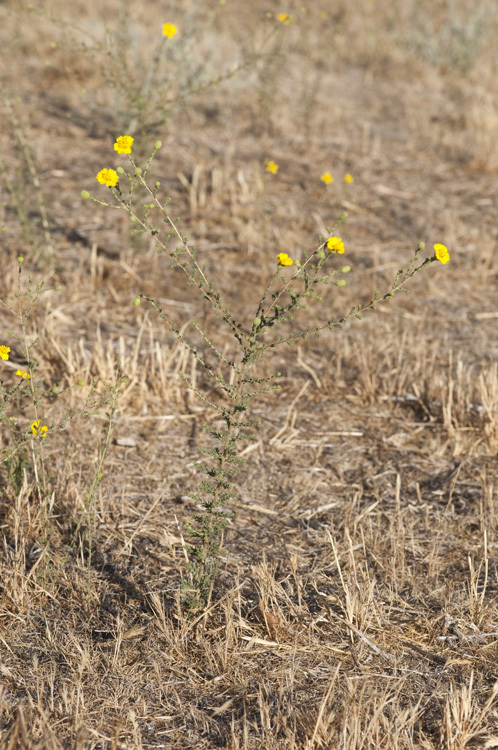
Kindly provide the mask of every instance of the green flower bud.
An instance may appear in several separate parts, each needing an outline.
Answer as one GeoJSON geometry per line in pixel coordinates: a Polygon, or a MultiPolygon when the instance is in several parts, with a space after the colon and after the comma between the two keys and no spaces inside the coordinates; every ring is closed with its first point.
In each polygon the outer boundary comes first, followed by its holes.
{"type": "Polygon", "coordinates": [[[81,191],[81,197],[84,199],[88,199],[91,197],[89,192],[85,190],[81,191]]]}
{"type": "Polygon", "coordinates": [[[159,140],[155,142],[154,146],[154,150],[159,150],[162,146],[162,142],[159,140]]]}
{"type": "Polygon", "coordinates": [[[253,322],[253,326],[255,327],[259,327],[261,324],[261,318],[257,317],[256,317],[253,322]]]}
{"type": "Polygon", "coordinates": [[[132,223],[134,223],[138,220],[137,219],[134,215],[130,215],[129,217],[129,221],[132,223]]]}
{"type": "Polygon", "coordinates": [[[103,477],[103,473],[101,472],[100,472],[98,474],[97,472],[96,478],[99,482],[103,477]]]}
{"type": "Polygon", "coordinates": [[[158,181],[155,182],[155,187],[158,188],[160,187],[160,182],[158,181]]]}
{"type": "Polygon", "coordinates": [[[124,174],[124,170],[123,167],[118,167],[116,171],[121,175],[124,174]]]}
{"type": "Polygon", "coordinates": [[[24,261],[24,257],[23,255],[19,255],[17,259],[19,264],[22,264],[24,261]]]}
{"type": "Polygon", "coordinates": [[[78,386],[83,387],[86,385],[86,381],[84,379],[80,379],[77,383],[78,386]]]}
{"type": "Polygon", "coordinates": [[[351,269],[351,267],[347,265],[340,269],[342,273],[346,273],[350,271],[351,269]]]}
{"type": "Polygon", "coordinates": [[[342,286],[341,287],[346,285],[346,281],[342,279],[336,282],[337,287],[338,286],[342,286]]]}
{"type": "Polygon", "coordinates": [[[346,212],[342,212],[340,216],[340,221],[345,221],[348,217],[348,213],[346,212]]]}
{"type": "Polygon", "coordinates": [[[133,304],[136,307],[140,306],[141,302],[141,298],[142,297],[138,296],[134,299],[133,304]]]}
{"type": "Polygon", "coordinates": [[[135,176],[139,176],[142,175],[142,171],[143,171],[140,167],[136,167],[134,172],[135,176]]]}
{"type": "Polygon", "coordinates": [[[422,242],[418,243],[418,248],[416,248],[420,251],[423,251],[425,248],[425,242],[422,242]]]}
{"type": "Polygon", "coordinates": [[[323,248],[319,248],[317,252],[317,256],[318,260],[323,260],[325,257],[325,252],[323,248]]]}

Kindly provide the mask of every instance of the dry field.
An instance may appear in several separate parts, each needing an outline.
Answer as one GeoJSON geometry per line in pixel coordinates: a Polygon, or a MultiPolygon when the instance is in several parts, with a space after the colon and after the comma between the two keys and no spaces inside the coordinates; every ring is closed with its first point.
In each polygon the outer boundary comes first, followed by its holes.
{"type": "MultiPolygon", "coordinates": [[[[498,255],[498,7],[495,0],[326,0],[283,6],[274,0],[189,2],[49,0],[28,5],[6,0],[0,4],[1,77],[0,182],[1,298],[17,293],[18,253],[24,254],[21,285],[47,283],[27,324],[37,380],[45,391],[37,412],[51,429],[42,446],[48,474],[42,481],[33,439],[15,471],[3,461],[14,440],[28,430],[34,406],[18,395],[7,404],[0,436],[0,749],[151,749],[378,750],[498,748],[498,255]],[[273,349],[258,367],[260,377],[281,371],[280,388],[253,401],[251,415],[261,425],[243,451],[247,462],[235,481],[239,493],[224,538],[225,556],[206,617],[188,616],[180,605],[188,520],[196,509],[199,450],[211,441],[202,424],[214,424],[214,409],[186,389],[182,371],[215,403],[221,396],[186,347],[178,342],[148,304],[131,304],[141,292],[155,299],[209,361],[209,348],[189,324],[199,322],[228,356],[234,354],[213,313],[145,235],[133,235],[125,214],[80,197],[83,189],[104,200],[111,193],[94,179],[101,168],[127,163],[112,150],[116,136],[134,134],[137,159],[145,160],[159,137],[163,144],[150,170],[170,208],[239,320],[250,321],[279,251],[295,257],[313,250],[344,210],[350,217],[340,228],[351,270],[344,288],[331,287],[298,318],[312,323],[385,292],[420,242],[447,244],[451,262],[432,264],[409,283],[410,292],[299,346],[273,349]],[[106,412],[65,420],[66,413],[83,409],[94,378],[96,399],[117,381],[119,362],[123,377],[109,442],[106,412]],[[167,44],[163,81],[151,80],[140,102],[129,97],[146,81],[163,22],[176,23],[180,33],[167,44]],[[107,442],[106,461],[91,504],[88,499],[107,442]],[[265,158],[279,163],[276,176],[264,171],[265,158]],[[294,16],[290,24],[278,23],[282,11],[294,16]],[[325,170],[335,178],[329,186],[319,180],[325,170]]],[[[17,382],[19,320],[2,307],[0,344],[12,347],[10,360],[0,362],[4,394],[17,382]]]]}

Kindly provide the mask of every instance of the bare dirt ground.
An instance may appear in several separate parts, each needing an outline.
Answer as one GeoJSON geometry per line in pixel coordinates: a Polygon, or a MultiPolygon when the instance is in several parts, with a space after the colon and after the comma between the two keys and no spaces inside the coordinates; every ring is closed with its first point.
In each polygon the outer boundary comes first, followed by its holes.
{"type": "MultiPolygon", "coordinates": [[[[0,749],[9,748],[244,748],[445,749],[498,748],[498,545],[497,528],[498,438],[498,172],[497,7],[495,2],[327,1],[285,7],[273,2],[127,3],[105,0],[93,7],[79,0],[25,6],[12,0],[0,4],[1,112],[1,298],[17,291],[17,254],[24,254],[23,278],[60,288],[41,295],[28,325],[38,377],[47,390],[58,384],[63,395],[43,399],[43,423],[53,426],[44,449],[50,476],[49,501],[41,505],[35,463],[29,456],[16,479],[2,469],[0,520],[0,749]],[[269,353],[258,374],[281,372],[280,389],[253,402],[251,416],[261,422],[236,483],[239,493],[224,540],[226,553],[206,620],[190,619],[180,608],[186,522],[196,508],[199,448],[210,443],[201,426],[215,419],[210,407],[186,389],[181,370],[215,401],[219,396],[184,345],[179,344],[150,307],[131,305],[137,293],[154,297],[201,349],[189,322],[197,321],[216,338],[218,321],[147,238],[132,235],[126,216],[79,196],[84,188],[100,199],[109,194],[94,178],[101,168],[127,163],[112,150],[117,135],[135,134],[137,154],[148,154],[158,137],[164,143],[151,168],[173,213],[239,319],[250,321],[279,252],[311,252],[344,210],[350,217],[340,228],[351,270],[344,288],[333,287],[304,314],[312,323],[388,290],[398,268],[406,268],[418,242],[447,244],[451,262],[433,264],[410,283],[410,292],[322,336],[269,353]],[[171,100],[167,123],[156,125],[127,109],[126,86],[147,74],[162,24],[178,24],[158,101],[171,100]],[[69,409],[82,409],[95,377],[97,395],[118,378],[118,362],[127,380],[118,399],[113,436],[92,512],[85,506],[107,430],[105,411],[60,425],[69,409]],[[219,84],[213,79],[246,58],[246,68],[219,84]],[[265,173],[265,158],[279,163],[277,175],[265,173]],[[326,170],[335,177],[330,186],[319,181],[326,170]],[[276,19],[282,11],[293,17],[287,26],[276,19]]],[[[17,319],[1,311],[1,344],[12,346],[12,358],[0,363],[5,388],[15,383],[17,319]]],[[[24,432],[33,414],[18,401],[6,412],[24,432]]],[[[13,423],[2,422],[1,458],[13,440],[13,423]]],[[[229,353],[232,343],[219,334],[217,343],[229,353]]]]}

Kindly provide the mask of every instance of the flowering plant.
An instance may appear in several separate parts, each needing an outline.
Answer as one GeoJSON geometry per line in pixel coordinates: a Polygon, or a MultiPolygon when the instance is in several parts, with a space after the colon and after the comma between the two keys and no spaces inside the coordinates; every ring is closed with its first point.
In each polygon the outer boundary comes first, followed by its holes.
{"type": "MultiPolygon", "coordinates": [[[[211,306],[238,348],[238,355],[231,359],[219,350],[208,331],[202,330],[198,324],[193,324],[219,360],[219,367],[215,370],[188,340],[183,331],[177,329],[167,312],[153,299],[141,293],[134,301],[136,307],[144,300],[148,301],[173,333],[189,350],[215,383],[223,395],[222,403],[215,403],[185,377],[190,388],[217,412],[223,426],[215,429],[208,426],[207,431],[220,445],[202,452],[211,458],[211,464],[197,463],[207,476],[200,484],[200,493],[190,496],[203,507],[203,513],[195,513],[188,527],[192,541],[185,549],[189,557],[185,582],[188,593],[186,602],[192,607],[208,606],[222,551],[221,538],[223,529],[228,522],[230,501],[236,494],[230,480],[244,462],[238,447],[241,442],[252,438],[250,431],[259,424],[246,417],[252,399],[277,388],[279,373],[263,378],[253,376],[253,366],[271,349],[335,328],[353,317],[361,319],[364,312],[406,290],[404,285],[417,273],[437,259],[446,263],[449,257],[444,245],[435,245],[435,256],[420,262],[420,254],[426,245],[419,244],[407,270],[398,272],[390,289],[382,295],[377,292],[368,303],[355,306],[341,317],[326,317],[314,326],[295,323],[295,314],[306,309],[309,300],[320,300],[319,287],[325,285],[343,287],[350,265],[337,267],[333,257],[346,253],[344,240],[332,233],[348,216],[342,213],[326,240],[321,240],[315,249],[293,260],[285,251],[276,254],[277,268],[267,283],[255,311],[245,323],[240,323],[222,299],[214,279],[210,277],[167,210],[168,201],[162,203],[158,197],[159,182],[150,187],[147,177],[153,158],[162,145],[158,140],[144,169],[139,167],[131,153],[130,136],[120,136],[116,142],[128,156],[131,169],[127,172],[120,167],[120,172],[128,177],[129,193],[125,195],[114,180],[115,171],[109,169],[100,171],[97,179],[110,187],[115,202],[111,204],[84,191],[82,195],[104,205],[112,205],[126,212],[136,231],[151,233],[159,252],[168,254],[184,275],[186,283],[197,288],[202,298],[211,306]],[[136,188],[142,189],[148,197],[145,217],[140,217],[132,208],[132,195],[136,188]],[[160,228],[149,219],[153,210],[158,210],[161,221],[167,225],[170,234],[165,240],[160,237],[160,228]],[[274,332],[280,325],[292,322],[291,328],[278,336],[274,332]],[[168,249],[167,240],[173,236],[179,245],[174,250],[168,249]],[[282,270],[292,266],[296,269],[287,275],[282,270]]],[[[272,161],[266,161],[265,170],[277,175],[278,165],[272,161]]]]}

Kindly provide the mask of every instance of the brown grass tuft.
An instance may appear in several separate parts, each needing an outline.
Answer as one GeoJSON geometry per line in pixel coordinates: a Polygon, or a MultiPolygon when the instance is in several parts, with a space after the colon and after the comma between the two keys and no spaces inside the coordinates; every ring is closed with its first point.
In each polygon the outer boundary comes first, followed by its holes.
{"type": "MultiPolygon", "coordinates": [[[[386,285],[420,240],[448,244],[452,261],[416,278],[409,295],[344,329],[270,356],[257,374],[282,371],[281,390],[254,404],[253,417],[262,421],[256,440],[245,447],[246,469],[236,481],[240,495],[225,535],[226,556],[206,618],[189,619],[179,606],[185,522],[195,509],[198,449],[208,443],[201,424],[215,424],[211,408],[186,390],[180,373],[211,389],[188,349],[178,343],[150,310],[130,304],[138,293],[154,296],[188,335],[192,319],[209,329],[217,324],[146,238],[138,242],[120,216],[78,196],[85,187],[97,195],[96,172],[112,157],[113,117],[101,71],[80,48],[89,33],[100,39],[125,3],[106,2],[86,15],[87,4],[55,2],[53,15],[25,15],[14,2],[0,4],[0,40],[10,62],[2,78],[34,157],[48,215],[55,259],[47,254],[38,194],[6,108],[0,142],[11,190],[24,199],[34,241],[28,240],[4,176],[0,201],[2,297],[16,290],[16,257],[22,250],[29,274],[62,287],[42,297],[29,327],[32,340],[38,335],[38,373],[47,389],[57,382],[69,390],[43,407],[47,423],[59,424],[67,410],[82,408],[92,381],[114,383],[119,363],[128,379],[117,405],[115,433],[92,514],[85,512],[86,496],[103,441],[104,413],[70,423],[46,444],[54,491],[42,509],[29,455],[15,487],[0,470],[0,749],[79,750],[141,748],[264,750],[465,750],[497,747],[498,559],[497,516],[498,393],[496,208],[497,124],[495,41],[498,19],[495,3],[481,2],[473,15],[466,2],[316,3],[288,8],[296,17],[266,62],[179,107],[158,134],[144,134],[144,143],[165,142],[153,169],[186,233],[238,315],[246,315],[273,266],[276,253],[309,250],[344,209],[350,214],[343,230],[351,271],[347,287],[324,295],[323,305],[339,314],[386,285]],[[278,176],[268,182],[262,168],[265,157],[279,162],[278,176]],[[328,189],[319,180],[325,169],[335,176],[328,189]],[[91,530],[92,560],[82,538],[91,530]],[[344,173],[354,174],[354,184],[343,185],[344,173]]],[[[277,6],[258,3],[206,5],[191,23],[197,38],[184,65],[210,72],[266,33],[277,6]]],[[[156,0],[131,6],[132,43],[144,49],[166,11],[156,0]]],[[[2,378],[11,386],[18,363],[2,362],[2,378]]],[[[192,4],[179,2],[167,12],[181,19],[192,4]]],[[[1,310],[3,337],[18,324],[1,310]]],[[[12,424],[0,434],[1,451],[12,442],[12,424]]],[[[230,341],[216,342],[229,356],[230,341]]]]}

